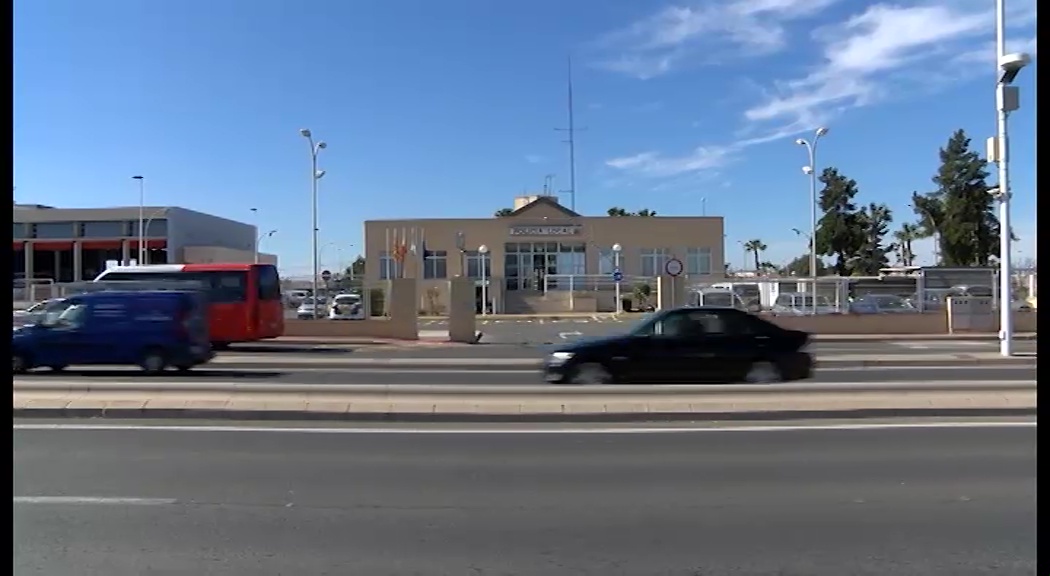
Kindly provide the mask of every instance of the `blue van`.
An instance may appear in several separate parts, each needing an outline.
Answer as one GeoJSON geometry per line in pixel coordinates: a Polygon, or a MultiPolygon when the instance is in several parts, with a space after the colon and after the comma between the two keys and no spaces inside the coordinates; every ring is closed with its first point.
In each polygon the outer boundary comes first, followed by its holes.
{"type": "Polygon", "coordinates": [[[170,366],[184,371],[211,360],[214,355],[209,342],[206,301],[201,293],[192,291],[166,291],[105,291],[78,295],[53,301],[48,306],[46,312],[36,317],[33,323],[13,329],[13,371],[20,374],[39,366],[59,370],[71,365],[136,365],[150,373],[158,373],[170,366]]]}

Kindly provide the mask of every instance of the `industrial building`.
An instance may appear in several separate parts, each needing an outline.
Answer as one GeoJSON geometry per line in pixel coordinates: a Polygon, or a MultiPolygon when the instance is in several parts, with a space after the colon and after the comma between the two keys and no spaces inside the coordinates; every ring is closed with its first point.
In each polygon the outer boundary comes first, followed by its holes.
{"type": "Polygon", "coordinates": [[[546,194],[516,197],[513,210],[507,216],[488,218],[365,221],[366,280],[373,282],[395,277],[419,277],[424,311],[439,313],[447,301],[447,279],[462,275],[480,280],[483,275],[490,309],[505,313],[565,311],[564,299],[576,299],[571,308],[579,311],[591,305],[596,311],[615,309],[615,277],[621,278],[621,290],[666,273],[667,263],[673,259],[681,262],[681,274],[696,282],[716,281],[724,277],[724,223],[721,217],[694,217],[584,216],[560,204],[557,198],[546,194]],[[588,298],[595,299],[590,305],[579,301],[588,298]]]}
{"type": "MultiPolygon", "coordinates": [[[[91,280],[108,266],[138,264],[140,207],[136,206],[107,208],[60,208],[31,204],[14,204],[13,220],[14,278],[49,279],[59,283],[91,280]]],[[[250,262],[254,260],[258,233],[256,226],[184,208],[169,206],[147,206],[142,209],[145,255],[142,264],[228,262],[250,262]]],[[[276,264],[276,256],[260,253],[259,262],[276,264]]]]}

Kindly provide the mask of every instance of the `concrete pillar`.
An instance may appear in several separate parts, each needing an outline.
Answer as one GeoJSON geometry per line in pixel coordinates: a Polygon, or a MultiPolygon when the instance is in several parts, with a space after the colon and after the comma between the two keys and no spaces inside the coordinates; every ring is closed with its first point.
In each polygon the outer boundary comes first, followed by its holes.
{"type": "Polygon", "coordinates": [[[82,245],[81,241],[75,241],[73,247],[72,253],[73,263],[73,282],[81,282],[83,279],[82,245]]]}
{"type": "Polygon", "coordinates": [[[34,247],[32,241],[26,241],[23,246],[24,255],[25,277],[28,280],[35,277],[34,262],[34,247]]]}
{"type": "Polygon", "coordinates": [[[130,246],[129,241],[125,239],[121,241],[121,265],[126,266],[130,265],[130,246]]]}
{"type": "Polygon", "coordinates": [[[397,278],[389,281],[389,290],[386,296],[388,300],[389,321],[396,325],[397,337],[405,339],[418,339],[418,299],[418,281],[414,278],[397,278]]]}
{"type": "Polygon", "coordinates": [[[449,327],[449,340],[455,342],[475,343],[477,339],[476,312],[475,283],[473,279],[460,276],[449,280],[449,305],[448,309],[449,327]]]}

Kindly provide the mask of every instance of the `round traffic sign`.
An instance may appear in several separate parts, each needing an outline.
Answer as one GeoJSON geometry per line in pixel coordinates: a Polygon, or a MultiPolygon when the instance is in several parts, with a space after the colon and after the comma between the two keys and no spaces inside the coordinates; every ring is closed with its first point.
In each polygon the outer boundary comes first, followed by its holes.
{"type": "Polygon", "coordinates": [[[676,258],[672,258],[666,262],[665,267],[665,272],[669,275],[673,277],[679,276],[683,271],[684,267],[682,261],[676,258]]]}
{"type": "Polygon", "coordinates": [[[618,270],[615,270],[612,276],[615,282],[619,282],[622,281],[623,277],[622,271],[618,270]]]}
{"type": "Polygon", "coordinates": [[[326,282],[329,281],[332,275],[331,271],[327,270],[322,270],[321,275],[322,280],[326,282]]]}

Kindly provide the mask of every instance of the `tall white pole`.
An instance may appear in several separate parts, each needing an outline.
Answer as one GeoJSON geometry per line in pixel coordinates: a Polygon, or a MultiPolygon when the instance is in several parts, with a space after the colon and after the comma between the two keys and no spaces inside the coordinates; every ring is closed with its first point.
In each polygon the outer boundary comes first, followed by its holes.
{"type": "Polygon", "coordinates": [[[483,316],[487,315],[488,308],[487,304],[488,296],[487,268],[486,263],[488,250],[483,246],[479,251],[480,259],[481,287],[481,298],[482,314],[483,316]]]}
{"type": "Polygon", "coordinates": [[[819,139],[819,135],[814,140],[812,144],[807,144],[807,149],[809,154],[810,178],[810,207],[811,211],[810,250],[809,267],[811,283],[811,308],[812,314],[816,315],[817,311],[817,255],[815,241],[817,230],[817,174],[815,149],[817,140],[819,139]]]}
{"type": "Polygon", "coordinates": [[[319,294],[318,287],[319,265],[318,242],[318,186],[317,155],[318,151],[311,139],[311,189],[312,223],[312,288],[314,301],[313,312],[314,319],[318,318],[318,313],[317,298],[319,294]]]}
{"type": "MultiPolygon", "coordinates": [[[[1003,95],[1008,84],[1000,79],[996,87],[997,113],[997,136],[999,147],[998,180],[1000,199],[999,211],[1000,233],[999,307],[1000,311],[1000,352],[1002,356],[1012,356],[1013,319],[1012,314],[1012,293],[1011,240],[1010,209],[1009,163],[1009,150],[1006,102],[1003,95]]],[[[1006,54],[1005,37],[1005,0],[996,0],[996,64],[1006,54]]]]}
{"type": "MultiPolygon", "coordinates": [[[[616,299],[615,309],[617,314],[622,313],[622,305],[621,284],[621,280],[615,280],[615,301],[616,299]]],[[[614,274],[623,272],[620,271],[620,250],[614,250],[614,274]]]]}
{"type": "Polygon", "coordinates": [[[144,227],[145,223],[144,208],[144,176],[135,176],[132,178],[138,180],[139,186],[139,205],[138,228],[138,247],[136,261],[138,265],[142,265],[144,261],[143,255],[145,251],[143,246],[145,235],[144,227]]]}

